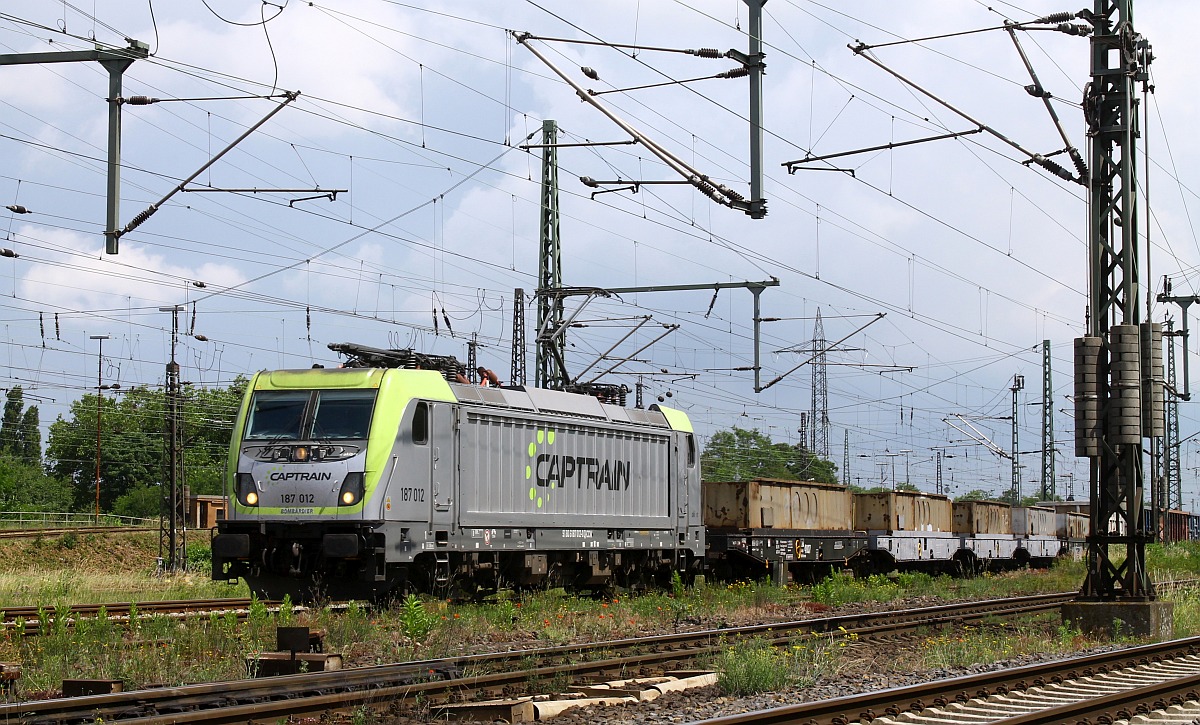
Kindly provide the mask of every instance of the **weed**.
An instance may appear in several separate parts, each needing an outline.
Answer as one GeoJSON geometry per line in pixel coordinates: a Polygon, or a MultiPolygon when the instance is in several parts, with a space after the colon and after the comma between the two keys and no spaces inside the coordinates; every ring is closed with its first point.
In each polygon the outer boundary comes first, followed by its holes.
{"type": "Polygon", "coordinates": [[[998,661],[1033,652],[1065,653],[1086,645],[1087,641],[1079,631],[1069,626],[1058,624],[1051,628],[1035,622],[1021,622],[1016,624],[1007,623],[996,626],[963,626],[959,628],[948,627],[933,635],[926,637],[920,644],[920,657],[925,667],[940,668],[959,667],[998,661]]]}
{"type": "Polygon", "coordinates": [[[671,576],[671,585],[672,595],[677,599],[682,599],[686,593],[686,589],[679,571],[677,570],[673,570],[671,576]]]}
{"type": "Polygon", "coordinates": [[[800,685],[810,684],[820,677],[831,673],[836,669],[840,655],[840,648],[847,644],[843,635],[817,635],[807,642],[796,643],[784,648],[777,648],[760,639],[740,642],[724,650],[715,663],[718,670],[718,684],[728,695],[741,696],[781,690],[800,685]]]}
{"type": "Polygon", "coordinates": [[[400,618],[401,631],[403,635],[413,642],[419,644],[425,640],[433,629],[436,623],[434,619],[426,610],[420,599],[414,594],[409,594],[403,602],[401,607],[400,618]]]}

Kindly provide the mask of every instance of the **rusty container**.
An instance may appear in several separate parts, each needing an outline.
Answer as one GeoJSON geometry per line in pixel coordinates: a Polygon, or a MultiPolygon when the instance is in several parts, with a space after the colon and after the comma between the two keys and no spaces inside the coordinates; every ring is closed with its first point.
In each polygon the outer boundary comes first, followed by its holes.
{"type": "Polygon", "coordinates": [[[758,479],[744,482],[704,482],[703,487],[705,525],[714,529],[747,529],[770,528],[784,530],[850,530],[852,518],[852,496],[847,488],[836,484],[768,479],[758,479]]]}
{"type": "Polygon", "coordinates": [[[1010,534],[1012,530],[1011,507],[1007,504],[989,501],[962,501],[953,503],[953,532],[965,534],[1010,534]]]}
{"type": "Polygon", "coordinates": [[[894,491],[878,493],[862,493],[854,495],[854,528],[859,530],[892,532],[901,531],[952,532],[952,502],[945,496],[920,492],[894,491]]]}
{"type": "Polygon", "coordinates": [[[1055,512],[1053,508],[1031,507],[1013,507],[1012,512],[1012,533],[1024,536],[1056,536],[1057,530],[1055,512]]]}
{"type": "Polygon", "coordinates": [[[1088,534],[1090,523],[1090,517],[1086,514],[1072,512],[1056,513],[1056,535],[1060,538],[1075,540],[1084,540],[1088,534]]]}

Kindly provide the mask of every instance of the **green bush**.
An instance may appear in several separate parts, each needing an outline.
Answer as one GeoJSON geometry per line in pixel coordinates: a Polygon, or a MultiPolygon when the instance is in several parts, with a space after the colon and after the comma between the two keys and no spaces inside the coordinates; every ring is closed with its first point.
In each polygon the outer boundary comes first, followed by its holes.
{"type": "Polygon", "coordinates": [[[212,560],[211,546],[204,544],[202,545],[187,545],[185,551],[186,568],[190,571],[203,573],[211,570],[212,560]]]}

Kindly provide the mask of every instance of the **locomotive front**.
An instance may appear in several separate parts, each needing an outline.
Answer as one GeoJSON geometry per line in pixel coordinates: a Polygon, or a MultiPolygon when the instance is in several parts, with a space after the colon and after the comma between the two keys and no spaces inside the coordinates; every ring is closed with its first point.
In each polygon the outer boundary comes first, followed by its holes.
{"type": "Polygon", "coordinates": [[[259,372],[251,382],[236,423],[227,474],[230,508],[213,541],[213,579],[222,580],[244,578],[257,593],[274,597],[284,594],[306,598],[323,577],[362,582],[364,596],[373,593],[376,572],[371,553],[377,543],[374,532],[379,524],[378,505],[370,499],[380,468],[371,461],[370,440],[373,420],[380,405],[380,388],[386,371],[362,369],[328,370],[259,372]]]}

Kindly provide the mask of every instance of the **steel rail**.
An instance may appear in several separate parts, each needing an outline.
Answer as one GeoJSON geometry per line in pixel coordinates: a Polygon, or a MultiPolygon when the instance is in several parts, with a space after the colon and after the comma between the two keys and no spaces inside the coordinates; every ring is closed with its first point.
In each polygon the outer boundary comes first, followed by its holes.
{"type": "MultiPolygon", "coordinates": [[[[80,619],[96,619],[102,609],[114,623],[127,626],[132,611],[136,611],[138,615],[183,617],[229,611],[248,612],[254,600],[247,598],[220,598],[203,600],[167,600],[97,604],[78,604],[62,610],[52,607],[17,606],[13,607],[0,606],[0,631],[14,631],[20,629],[24,636],[42,635],[43,621],[51,626],[59,620],[71,627],[80,619]]],[[[259,600],[270,611],[276,611],[281,603],[274,600],[259,600]]],[[[294,611],[304,611],[304,607],[297,606],[294,611]]]]}
{"type": "Polygon", "coordinates": [[[641,672],[717,654],[735,640],[759,638],[778,645],[808,634],[854,635],[861,640],[888,637],[939,624],[972,622],[995,616],[1017,616],[1054,610],[1075,594],[1060,593],[935,607],[822,618],[546,648],[474,655],[278,677],[166,688],[103,695],[0,705],[0,723],[14,718],[31,725],[77,722],[99,718],[139,724],[273,722],[282,717],[321,714],[334,710],[384,706],[391,702],[420,696],[431,703],[463,700],[482,692],[490,696],[527,689],[530,681],[590,677],[602,674],[641,672]],[[635,654],[613,656],[627,650],[635,654]]]}
{"type": "MultiPolygon", "coordinates": [[[[997,721],[997,725],[1060,725],[1068,723],[1113,723],[1123,720],[1130,720],[1136,715],[1148,715],[1153,711],[1200,700],[1200,673],[1174,679],[1087,699],[997,721]]],[[[1163,718],[1162,722],[1180,722],[1183,720],[1163,718]]],[[[1154,718],[1148,716],[1146,722],[1153,722],[1154,718]]],[[[1195,713],[1190,713],[1194,723],[1195,713]]]]}
{"type": "MultiPolygon", "coordinates": [[[[841,725],[884,717],[894,718],[905,712],[919,712],[929,707],[942,707],[948,704],[1056,683],[1134,666],[1200,653],[1200,636],[1081,657],[897,688],[722,717],[701,721],[705,725],[841,725]]],[[[1031,720],[1027,723],[1073,723],[1075,719],[1031,720]]],[[[1015,725],[1018,720],[1003,721],[1015,725]]]]}

